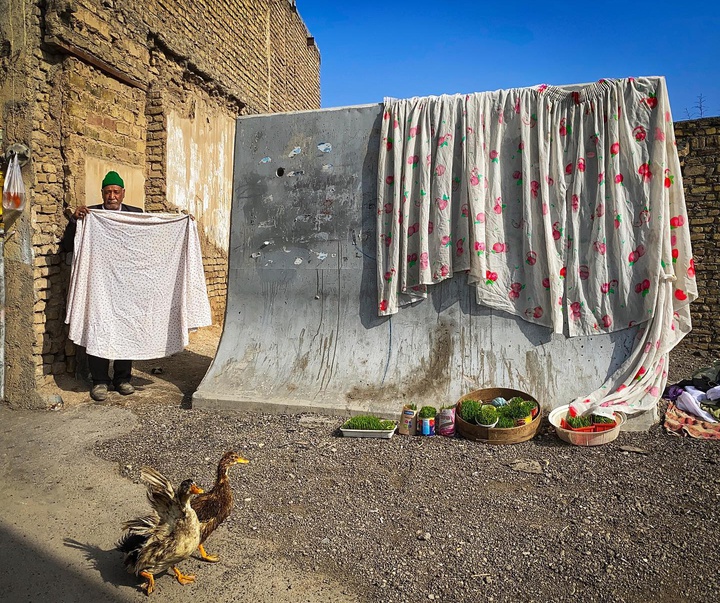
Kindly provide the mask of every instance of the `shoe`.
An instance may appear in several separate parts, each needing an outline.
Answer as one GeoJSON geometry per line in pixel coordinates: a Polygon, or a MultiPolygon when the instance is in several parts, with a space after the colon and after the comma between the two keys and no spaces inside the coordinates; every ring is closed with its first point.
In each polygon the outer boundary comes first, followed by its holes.
{"type": "Polygon", "coordinates": [[[122,395],[129,395],[135,393],[135,388],[128,382],[122,382],[115,386],[116,391],[122,395]]]}
{"type": "Polygon", "coordinates": [[[98,402],[102,402],[106,400],[108,393],[108,386],[105,384],[98,384],[92,386],[90,393],[92,399],[98,402]]]}

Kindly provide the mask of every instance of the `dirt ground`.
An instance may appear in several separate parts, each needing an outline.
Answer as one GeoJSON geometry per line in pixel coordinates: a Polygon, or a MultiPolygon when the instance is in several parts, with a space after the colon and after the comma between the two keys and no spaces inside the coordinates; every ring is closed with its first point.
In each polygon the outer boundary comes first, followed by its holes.
{"type": "MultiPolygon", "coordinates": [[[[233,448],[251,460],[231,472],[236,508],[206,546],[222,560],[210,565],[195,555],[182,563],[182,571],[198,575],[197,583],[182,587],[169,575],[158,575],[154,598],[180,603],[208,600],[238,603],[412,603],[429,600],[451,603],[502,602],[705,602],[717,599],[720,582],[714,521],[720,485],[717,475],[720,453],[715,443],[668,436],[658,425],[648,432],[625,432],[607,446],[583,449],[561,443],[546,425],[533,440],[511,446],[488,446],[458,438],[397,436],[390,440],[361,440],[339,437],[338,417],[200,411],[190,407],[190,399],[212,360],[221,330],[216,327],[195,332],[187,349],[165,360],[137,363],[134,381],[138,393],[124,397],[112,391],[104,405],[90,402],[87,385],[70,380],[62,384],[63,403],[53,412],[0,410],[0,558],[3,602],[135,602],[145,600],[136,577],[125,572],[115,546],[123,520],[148,512],[143,485],[138,482],[139,467],[151,464],[175,483],[192,475],[204,488],[211,486],[218,457],[233,448]]],[[[679,349],[671,357],[671,381],[680,380],[710,360],[679,349]]]]}

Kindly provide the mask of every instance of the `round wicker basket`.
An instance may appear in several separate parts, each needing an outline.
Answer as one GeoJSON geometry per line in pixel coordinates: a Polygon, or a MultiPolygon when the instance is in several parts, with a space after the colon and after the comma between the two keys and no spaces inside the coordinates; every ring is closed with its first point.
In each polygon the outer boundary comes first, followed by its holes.
{"type": "Polygon", "coordinates": [[[463,438],[493,444],[512,444],[526,441],[534,437],[541,422],[542,407],[534,397],[523,391],[507,388],[486,388],[473,391],[460,398],[456,404],[456,430],[463,438]],[[480,400],[489,403],[496,397],[502,397],[508,400],[517,396],[521,397],[525,400],[531,400],[537,402],[539,411],[531,422],[514,428],[491,428],[469,423],[462,419],[460,415],[460,409],[464,400],[480,400]]]}

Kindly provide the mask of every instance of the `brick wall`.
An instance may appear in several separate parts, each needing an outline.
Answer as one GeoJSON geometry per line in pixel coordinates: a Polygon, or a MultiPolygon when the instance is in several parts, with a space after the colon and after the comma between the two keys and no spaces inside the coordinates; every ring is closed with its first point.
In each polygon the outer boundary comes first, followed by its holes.
{"type": "MultiPolygon", "coordinates": [[[[147,211],[177,211],[167,201],[166,165],[169,157],[166,124],[168,112],[189,112],[196,99],[211,105],[229,120],[241,114],[319,108],[319,52],[293,4],[287,0],[223,0],[204,2],[153,0],[113,2],[102,0],[19,0],[12,11],[0,14],[0,55],[3,146],[20,141],[31,149],[31,161],[23,170],[30,208],[17,223],[5,249],[7,280],[7,372],[6,402],[18,407],[42,406],[42,386],[52,387],[57,376],[75,370],[75,351],[63,323],[70,266],[58,246],[67,221],[67,213],[80,204],[98,203],[97,191],[86,191],[88,158],[137,171],[142,177],[147,211]]],[[[222,321],[226,291],[227,251],[203,235],[199,227],[214,320],[222,321]]]]}
{"type": "Polygon", "coordinates": [[[675,127],[676,139],[681,162],[698,286],[699,297],[691,306],[693,329],[680,344],[684,348],[716,356],[720,350],[720,316],[717,311],[720,297],[720,116],[676,123],[675,127]]]}

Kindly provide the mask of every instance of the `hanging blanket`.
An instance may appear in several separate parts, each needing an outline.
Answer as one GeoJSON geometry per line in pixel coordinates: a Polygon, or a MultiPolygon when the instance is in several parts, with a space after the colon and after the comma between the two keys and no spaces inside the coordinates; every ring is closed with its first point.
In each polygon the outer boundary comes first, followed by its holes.
{"type": "Polygon", "coordinates": [[[161,358],[182,350],[188,343],[188,329],[211,325],[211,317],[196,223],[187,216],[172,214],[137,213],[93,210],[78,223],[68,300],[66,321],[70,326],[69,338],[86,349],[88,354],[103,358],[139,360],[161,358]]]}
{"type": "Polygon", "coordinates": [[[467,271],[478,302],[571,336],[601,334],[642,324],[633,352],[617,373],[595,392],[572,403],[583,414],[599,407],[633,413],[655,405],[666,384],[668,353],[690,329],[689,303],[697,296],[684,196],[672,120],[663,77],[603,80],[595,84],[560,88],[547,86],[473,94],[386,101],[382,125],[377,202],[379,315],[391,315],[403,304],[425,298],[428,286],[451,277],[458,271],[467,271]]]}

